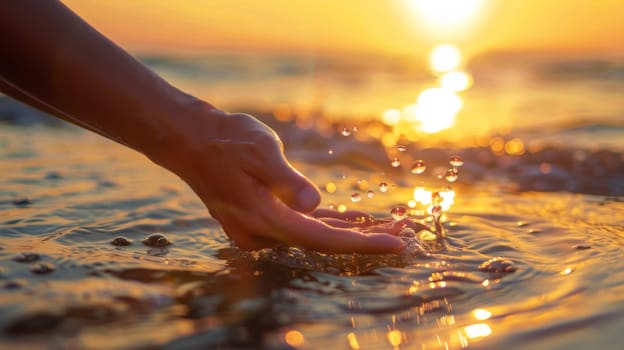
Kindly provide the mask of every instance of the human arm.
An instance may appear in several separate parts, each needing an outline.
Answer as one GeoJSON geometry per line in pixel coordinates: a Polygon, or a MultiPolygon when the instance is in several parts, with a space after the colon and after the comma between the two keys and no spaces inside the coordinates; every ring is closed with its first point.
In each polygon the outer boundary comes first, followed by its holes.
{"type": "Polygon", "coordinates": [[[281,243],[299,245],[327,252],[358,252],[373,253],[396,252],[402,248],[400,240],[383,233],[363,234],[352,229],[332,227],[305,214],[315,208],[321,199],[318,190],[289,164],[284,156],[281,141],[274,131],[250,115],[225,113],[171,85],[97,31],[58,1],[25,1],[0,1],[0,89],[10,96],[119,142],[142,153],[156,163],[171,171],[188,183],[228,234],[244,249],[256,249],[281,243]]]}

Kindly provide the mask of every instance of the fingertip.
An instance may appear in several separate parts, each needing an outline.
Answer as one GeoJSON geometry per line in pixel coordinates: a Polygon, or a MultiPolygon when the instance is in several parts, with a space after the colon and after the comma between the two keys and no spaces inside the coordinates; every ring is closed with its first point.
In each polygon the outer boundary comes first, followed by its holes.
{"type": "Polygon", "coordinates": [[[305,186],[298,192],[296,199],[295,205],[297,209],[303,212],[311,212],[320,204],[321,198],[320,192],[312,184],[308,184],[305,186]]]}
{"type": "Polygon", "coordinates": [[[378,253],[393,253],[398,254],[402,252],[405,247],[403,241],[399,238],[395,236],[388,234],[370,234],[369,237],[374,239],[375,243],[379,249],[378,253]]]}

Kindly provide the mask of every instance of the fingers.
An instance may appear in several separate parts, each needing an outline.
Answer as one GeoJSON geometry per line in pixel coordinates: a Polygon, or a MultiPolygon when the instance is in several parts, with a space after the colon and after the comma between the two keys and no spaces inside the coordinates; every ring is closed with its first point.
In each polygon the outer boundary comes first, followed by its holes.
{"type": "Polygon", "coordinates": [[[373,216],[367,213],[360,211],[351,210],[343,212],[339,212],[335,210],[327,209],[315,209],[310,215],[316,218],[330,218],[353,222],[358,223],[364,223],[369,225],[377,223],[377,220],[373,216]]]}
{"type": "Polygon", "coordinates": [[[297,212],[293,211],[279,202],[275,202],[273,210],[279,212],[280,219],[277,223],[276,231],[281,235],[281,240],[287,243],[299,245],[325,253],[363,253],[370,254],[399,253],[403,248],[403,244],[401,240],[391,235],[377,232],[373,233],[365,234],[352,229],[332,227],[318,220],[297,212]]]}

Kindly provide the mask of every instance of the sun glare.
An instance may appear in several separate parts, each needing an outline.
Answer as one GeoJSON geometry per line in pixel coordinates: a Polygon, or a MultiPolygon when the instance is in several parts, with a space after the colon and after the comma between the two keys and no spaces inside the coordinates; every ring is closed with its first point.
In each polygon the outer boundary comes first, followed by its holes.
{"type": "Polygon", "coordinates": [[[441,88],[429,88],[420,93],[414,113],[415,120],[420,123],[420,129],[426,133],[436,133],[442,130],[450,128],[454,125],[455,119],[463,104],[461,98],[451,91],[441,88]]]}
{"type": "Polygon", "coordinates": [[[452,45],[443,44],[435,47],[432,51],[430,55],[430,65],[433,71],[441,73],[456,70],[461,64],[461,54],[458,48],[452,45]]]}
{"type": "Polygon", "coordinates": [[[430,26],[437,28],[458,28],[477,17],[484,5],[485,0],[407,0],[414,5],[423,20],[427,21],[430,26]]]}
{"type": "Polygon", "coordinates": [[[473,82],[472,77],[469,73],[460,71],[446,73],[440,77],[440,83],[441,87],[450,91],[457,92],[465,91],[471,87],[473,82]]]}

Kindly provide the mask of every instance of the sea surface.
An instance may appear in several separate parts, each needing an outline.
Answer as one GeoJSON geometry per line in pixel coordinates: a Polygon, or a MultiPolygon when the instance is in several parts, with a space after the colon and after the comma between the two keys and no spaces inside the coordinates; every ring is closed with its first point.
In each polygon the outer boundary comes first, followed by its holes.
{"type": "Polygon", "coordinates": [[[209,54],[195,57],[141,56],[141,60],[176,84],[224,109],[252,113],[274,128],[285,142],[287,157],[323,191],[323,208],[345,207],[387,217],[396,205],[415,206],[409,212],[415,220],[433,227],[426,205],[412,201],[415,189],[454,191],[454,202],[441,216],[447,238],[442,244],[393,255],[327,255],[294,247],[248,252],[237,250],[185,183],[137,153],[111,141],[32,110],[0,96],[0,304],[0,348],[15,349],[457,349],[619,349],[624,336],[624,60],[613,57],[598,57],[500,53],[473,58],[465,67],[473,76],[474,86],[460,94],[464,103],[451,130],[401,139],[395,126],[382,123],[383,111],[412,104],[420,91],[436,84],[425,63],[404,58],[342,56],[209,54]],[[464,159],[456,181],[448,182],[443,175],[453,154],[464,159]],[[145,244],[143,240],[156,233],[163,234],[170,244],[145,244]],[[409,167],[419,159],[428,167],[423,174],[413,174],[409,167]],[[361,194],[358,202],[351,201],[353,193],[361,194]],[[388,183],[385,193],[377,185],[388,183]]]}

